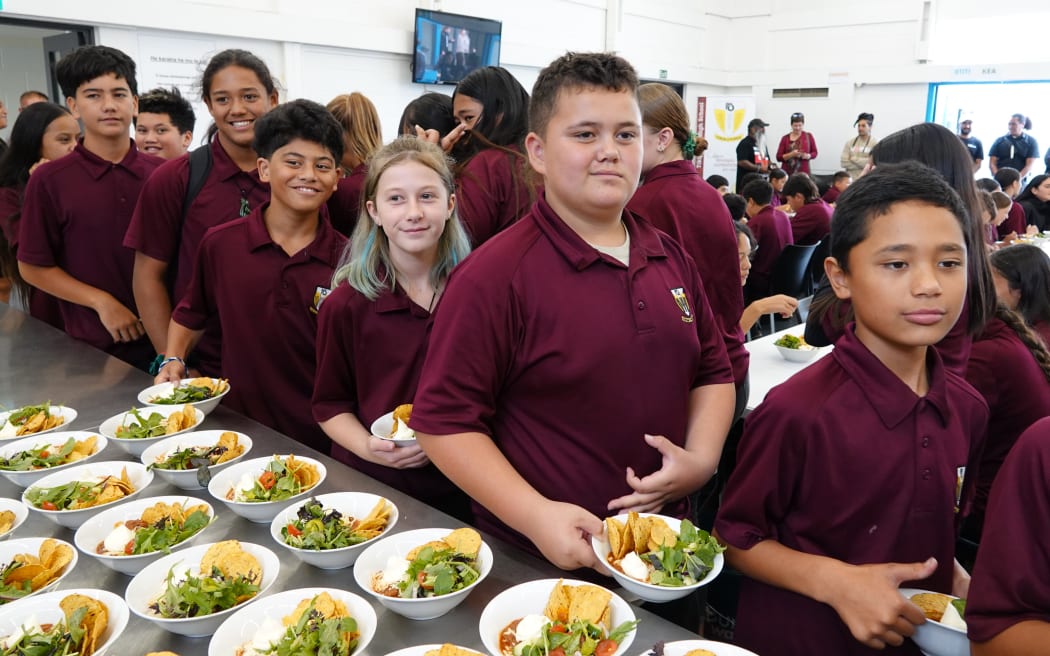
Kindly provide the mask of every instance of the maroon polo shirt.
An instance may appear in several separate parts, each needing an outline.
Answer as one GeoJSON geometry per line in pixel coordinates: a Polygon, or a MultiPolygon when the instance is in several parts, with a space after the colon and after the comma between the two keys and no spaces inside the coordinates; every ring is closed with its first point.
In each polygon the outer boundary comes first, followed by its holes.
{"type": "Polygon", "coordinates": [[[1024,235],[1027,228],[1027,223],[1026,214],[1023,206],[1019,203],[1015,201],[1012,205],[1006,218],[997,228],[998,236],[999,240],[1014,232],[1018,235],[1024,235]]]}
{"type": "Polygon", "coordinates": [[[973,572],[966,609],[968,635],[972,641],[983,642],[989,640],[1016,623],[1028,620],[1050,622],[1050,544],[1047,538],[1050,531],[1050,419],[1044,418],[1035,423],[1021,435],[1004,464],[991,494],[984,533],[973,572]]]}
{"type": "MultiPolygon", "coordinates": [[[[826,556],[854,564],[924,561],[933,555],[939,562],[935,574],[914,586],[944,592],[951,590],[956,529],[957,468],[967,467],[979,452],[988,415],[987,405],[966,381],[946,371],[936,350],[928,349],[929,392],[919,398],[857,339],[851,326],[836,344],[835,351],[771,390],[761,405],[748,416],[738,451],[738,465],[731,476],[714,526],[723,540],[739,549],[749,549],[767,538],[804,553],[826,556]]],[[[735,635],[738,644],[760,654],[876,654],[853,638],[831,606],[745,577],[741,585],[735,635]]],[[[961,506],[966,507],[974,485],[966,478],[961,506]]],[[[908,641],[896,653],[919,654],[914,644],[908,641]]]]}
{"type": "MultiPolygon", "coordinates": [[[[137,312],[132,290],[133,251],[121,245],[145,181],[164,160],[138,151],[133,139],[123,161],[112,163],[85,149],[82,138],[70,155],[45,163],[35,170],[25,189],[17,259],[35,266],[60,268],[79,281],[107,292],[133,312],[137,312]]],[[[68,334],[141,368],[149,364],[154,349],[145,337],[130,343],[115,343],[93,309],[59,299],[63,323],[68,334]]]]}
{"type": "Polygon", "coordinates": [[[523,157],[509,153],[499,148],[485,148],[468,160],[464,168],[457,176],[457,215],[467,228],[472,244],[475,248],[514,222],[529,210],[531,198],[526,175],[527,163],[523,157]]]}
{"type": "Polygon", "coordinates": [[[838,198],[841,193],[842,192],[835,187],[831,185],[822,197],[822,200],[830,205],[836,203],[838,198]]]}
{"type": "Polygon", "coordinates": [[[1045,345],[1050,346],[1050,322],[1037,322],[1031,326],[1042,339],[1045,345]]]}
{"type": "Polygon", "coordinates": [[[975,503],[975,514],[983,515],[992,485],[1007,455],[1022,432],[1036,421],[1050,414],[1050,384],[1032,353],[1009,326],[997,317],[989,321],[982,335],[973,341],[966,378],[981,394],[987,402],[990,412],[987,441],[981,460],[975,503]]]}
{"type": "MultiPolygon", "coordinates": [[[[596,251],[567,226],[541,197],[526,216],[475,252],[454,271],[436,315],[411,421],[415,431],[437,435],[474,432],[490,435],[512,466],[546,498],[577,504],[602,518],[610,500],[632,492],[624,478],[628,465],[642,477],[661,468],[661,454],[644,442],[644,433],[664,435],[678,445],[685,443],[691,389],[701,386],[734,381],[721,336],[692,261],[673,239],[624,210],[623,220],[630,235],[629,266],[596,251]]],[[[478,526],[535,553],[535,547],[478,504],[473,505],[478,526]]],[[[669,504],[663,512],[684,513],[684,503],[669,504]]]]}
{"type": "Polygon", "coordinates": [[[747,283],[748,290],[754,290],[755,298],[760,298],[768,295],[771,271],[776,260],[786,245],[794,244],[791,222],[786,214],[769,205],[765,207],[747,222],[758,244],[747,283]]]}
{"type": "Polygon", "coordinates": [[[736,234],[729,212],[719,193],[699,176],[691,161],[679,160],[655,166],[646,176],[645,180],[628,203],[628,209],[678,241],[695,262],[712,311],[719,324],[738,387],[745,380],[750,356],[743,345],[743,332],[738,323],[743,310],[743,296],[740,281],[736,234]]]}
{"type": "Polygon", "coordinates": [[[328,453],[330,442],[313,419],[309,400],[314,381],[317,292],[327,289],[346,240],[322,217],[314,241],[291,257],[272,241],[262,218],[266,203],[244,217],[211,229],[202,240],[189,287],[173,313],[173,320],[192,330],[202,330],[210,316],[218,318],[224,336],[221,373],[230,380],[231,389],[224,404],[323,453],[328,453]]]}
{"type": "MultiPolygon", "coordinates": [[[[168,288],[173,307],[179,303],[190,281],[199,244],[208,229],[239,217],[242,198],[246,198],[251,209],[256,209],[269,199],[269,184],[260,181],[257,170],[245,173],[236,165],[223,148],[217,137],[208,144],[212,154],[212,166],[204,183],[183,217],[183,207],[189,180],[189,154],[169,161],[155,171],[146,183],[123,241],[125,246],[168,264],[168,288]]],[[[215,376],[220,374],[221,332],[216,322],[208,325],[195,351],[195,358],[202,372],[215,376]]]]}
{"type": "MultiPolygon", "coordinates": [[[[12,251],[17,253],[23,189],[10,187],[0,188],[0,228],[12,251]]],[[[27,309],[30,315],[59,329],[64,330],[60,307],[58,299],[35,287],[27,285],[27,296],[26,300],[27,309]]]]}
{"type": "Polygon", "coordinates": [[[366,164],[361,164],[353,169],[349,175],[340,179],[336,190],[327,202],[327,206],[332,226],[349,239],[357,222],[361,208],[361,198],[368,169],[366,164]]]}
{"type": "MultiPolygon", "coordinates": [[[[388,290],[372,301],[344,281],[326,298],[318,316],[317,369],[313,392],[313,417],[318,423],[347,412],[355,414],[366,429],[378,418],[404,403],[410,403],[415,395],[425,354],[430,320],[429,312],[412,301],[399,285],[393,292],[388,290]]],[[[372,477],[452,514],[462,515],[469,506],[469,499],[432,464],[422,468],[396,469],[364,460],[337,444],[332,443],[332,456],[372,477]]]]}
{"type": "Polygon", "coordinates": [[[804,204],[790,220],[794,244],[805,245],[816,244],[829,235],[831,231],[831,220],[833,209],[821,199],[816,201],[804,204]]]}

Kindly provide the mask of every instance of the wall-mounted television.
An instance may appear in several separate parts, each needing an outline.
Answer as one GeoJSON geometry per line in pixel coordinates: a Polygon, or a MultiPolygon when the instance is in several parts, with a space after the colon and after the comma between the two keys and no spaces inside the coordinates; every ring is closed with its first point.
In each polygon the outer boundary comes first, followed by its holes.
{"type": "Polygon", "coordinates": [[[456,84],[477,67],[499,66],[502,25],[501,21],[416,8],[413,67],[413,82],[425,84],[456,84]]]}

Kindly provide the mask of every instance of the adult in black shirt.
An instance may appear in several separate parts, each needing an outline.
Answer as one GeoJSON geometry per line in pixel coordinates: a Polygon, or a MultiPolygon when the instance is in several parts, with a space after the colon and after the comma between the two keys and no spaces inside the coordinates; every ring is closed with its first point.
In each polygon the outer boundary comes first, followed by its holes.
{"type": "Polygon", "coordinates": [[[1039,147],[1035,139],[1024,131],[1032,127],[1031,120],[1021,114],[1013,114],[1008,124],[1008,134],[998,138],[993,144],[989,152],[989,159],[991,171],[993,175],[1002,167],[1009,167],[1017,169],[1020,173],[1022,181],[1030,173],[1038,158],[1039,147]]]}
{"type": "Polygon", "coordinates": [[[972,168],[975,172],[980,169],[981,164],[984,158],[984,151],[982,142],[975,137],[971,136],[972,124],[972,119],[964,119],[959,126],[959,138],[966,147],[974,163],[972,168]]]}
{"type": "Polygon", "coordinates": [[[764,177],[768,175],[771,159],[763,137],[766,128],[769,124],[756,117],[748,123],[748,136],[742,139],[736,148],[737,161],[736,188],[738,194],[742,188],[740,182],[747,173],[758,173],[764,177]]]}

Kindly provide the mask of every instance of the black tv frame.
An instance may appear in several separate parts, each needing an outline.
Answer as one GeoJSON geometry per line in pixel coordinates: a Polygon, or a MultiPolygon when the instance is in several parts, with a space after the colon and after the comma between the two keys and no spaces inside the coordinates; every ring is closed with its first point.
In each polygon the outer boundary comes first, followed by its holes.
{"type": "Polygon", "coordinates": [[[413,37],[412,82],[422,84],[456,84],[473,69],[486,66],[498,66],[502,39],[502,22],[498,20],[426,9],[416,8],[415,13],[413,37]],[[465,53],[457,51],[458,29],[467,29],[470,50],[465,53]],[[445,36],[445,28],[451,28],[449,41],[445,36]]]}

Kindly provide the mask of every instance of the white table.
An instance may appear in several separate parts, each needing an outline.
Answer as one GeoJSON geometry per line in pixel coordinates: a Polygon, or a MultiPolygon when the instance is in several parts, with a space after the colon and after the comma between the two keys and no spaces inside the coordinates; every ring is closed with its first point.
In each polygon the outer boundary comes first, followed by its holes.
{"type": "Polygon", "coordinates": [[[824,347],[819,349],[816,357],[806,363],[790,362],[782,357],[773,342],[786,334],[792,334],[801,337],[805,329],[805,325],[799,324],[764,337],[744,343],[750,355],[749,373],[750,377],[750,393],[745,412],[753,411],[764,399],[770,389],[782,383],[795,374],[833,351],[833,346],[824,347]]]}

